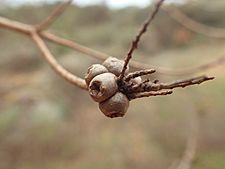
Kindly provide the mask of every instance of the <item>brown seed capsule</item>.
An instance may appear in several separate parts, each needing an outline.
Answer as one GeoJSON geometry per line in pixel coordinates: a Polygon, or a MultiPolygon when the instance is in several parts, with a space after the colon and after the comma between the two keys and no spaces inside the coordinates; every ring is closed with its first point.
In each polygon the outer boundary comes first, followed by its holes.
{"type": "Polygon", "coordinates": [[[142,78],[140,77],[136,77],[136,78],[129,80],[135,84],[139,84],[142,83],[142,78]]]}
{"type": "Polygon", "coordinates": [[[91,81],[94,77],[103,73],[107,73],[108,72],[107,68],[102,65],[98,64],[95,64],[93,65],[88,68],[88,71],[85,76],[85,80],[87,85],[89,86],[89,85],[91,81]]]}
{"type": "Polygon", "coordinates": [[[94,101],[98,102],[102,102],[106,100],[115,94],[118,90],[117,81],[116,83],[117,78],[114,74],[110,73],[105,73],[98,75],[91,80],[89,87],[89,93],[91,97],[92,97],[94,101]]]}
{"type": "Polygon", "coordinates": [[[129,106],[129,101],[127,97],[122,93],[121,92],[117,92],[115,95],[103,102],[99,103],[99,109],[103,112],[105,116],[112,118],[119,117],[123,117],[127,111],[127,110],[129,106]]]}
{"type": "MultiPolygon", "coordinates": [[[[110,72],[116,75],[117,76],[119,76],[122,71],[124,65],[124,61],[122,60],[120,60],[114,57],[110,57],[103,62],[103,66],[105,66],[109,71],[110,72]]],[[[129,71],[129,66],[125,73],[127,74],[129,71]]]]}

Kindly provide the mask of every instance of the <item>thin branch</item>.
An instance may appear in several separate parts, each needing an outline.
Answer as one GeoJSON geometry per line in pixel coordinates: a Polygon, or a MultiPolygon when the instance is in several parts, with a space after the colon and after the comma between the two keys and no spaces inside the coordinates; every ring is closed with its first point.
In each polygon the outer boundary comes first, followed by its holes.
{"type": "Polygon", "coordinates": [[[148,91],[157,91],[165,89],[172,89],[182,87],[182,88],[193,85],[200,84],[207,81],[212,80],[215,78],[213,77],[201,76],[193,78],[184,80],[180,80],[170,83],[156,83],[148,82],[138,87],[139,86],[132,86],[134,87],[129,90],[130,93],[136,93],[148,91]]]}
{"type": "Polygon", "coordinates": [[[161,8],[170,15],[169,16],[182,25],[190,30],[208,37],[215,38],[225,38],[225,29],[221,28],[217,28],[206,25],[198,22],[192,19],[185,14],[177,8],[176,7],[169,6],[161,8]]]}
{"type": "Polygon", "coordinates": [[[84,80],[74,75],[66,70],[56,61],[54,57],[49,50],[45,43],[41,38],[36,32],[33,32],[32,34],[32,38],[42,53],[44,58],[50,65],[54,71],[66,80],[76,86],[82,89],[88,90],[86,84],[84,80]]]}
{"type": "MultiPolygon", "coordinates": [[[[196,154],[196,151],[198,142],[199,126],[198,111],[196,107],[196,105],[194,105],[190,97],[189,96],[190,102],[189,100],[189,104],[187,104],[188,108],[190,111],[192,115],[190,126],[190,134],[189,134],[185,150],[181,159],[177,167],[177,169],[190,169],[193,161],[196,154]]],[[[185,94],[185,97],[187,97],[187,94],[185,94]]]]}
{"type": "Polygon", "coordinates": [[[224,64],[225,62],[225,56],[223,56],[209,62],[205,64],[200,65],[195,67],[180,69],[174,69],[163,67],[158,67],[157,69],[157,66],[151,65],[146,64],[134,61],[133,62],[132,60],[130,65],[134,68],[139,69],[142,67],[142,69],[147,69],[151,68],[156,70],[158,74],[173,76],[178,76],[189,75],[198,73],[211,69],[215,68],[224,64]]]}
{"type": "Polygon", "coordinates": [[[150,79],[148,79],[144,80],[142,83],[136,84],[134,84],[130,86],[127,86],[127,93],[134,93],[140,89],[141,89],[140,92],[144,92],[146,90],[144,88],[147,83],[150,83],[150,79]]]}
{"type": "Polygon", "coordinates": [[[85,46],[79,44],[70,40],[65,39],[52,34],[47,32],[41,32],[40,35],[44,38],[50,42],[52,42],[56,44],[62,45],[66,47],[68,47],[76,51],[87,55],[88,56],[95,58],[99,60],[103,61],[112,56],[109,55],[99,51],[94,50],[85,46]]]}
{"type": "Polygon", "coordinates": [[[173,93],[173,91],[171,90],[168,90],[164,91],[152,91],[148,92],[138,93],[130,94],[129,97],[130,100],[141,98],[145,97],[156,96],[169,95],[173,93]]]}
{"type": "MultiPolygon", "coordinates": [[[[32,26],[9,20],[0,16],[0,26],[7,29],[27,35],[32,39],[40,50],[44,58],[56,73],[69,82],[74,85],[82,89],[87,90],[87,86],[85,80],[74,75],[68,71],[62,66],[60,65],[50,51],[43,39],[45,38],[51,41],[59,44],[61,43],[69,47],[76,49],[81,52],[88,54],[89,53],[93,55],[98,58],[102,58],[106,56],[106,55],[100,53],[70,41],[57,37],[54,35],[47,32],[41,32],[45,29],[52,24],[59,15],[62,14],[71,1],[69,0],[64,3],[56,8],[46,20],[37,26],[32,26]],[[101,56],[97,55],[100,54],[101,56]]],[[[180,87],[185,87],[190,85],[199,84],[205,81],[215,79],[211,77],[202,76],[200,77],[186,80],[178,81],[172,83],[158,84],[156,81],[153,83],[148,80],[144,81],[141,86],[144,91],[137,92],[133,90],[132,93],[123,93],[130,99],[134,99],[144,97],[163,95],[167,95],[172,94],[173,91],[171,89],[175,88],[180,87]],[[169,89],[171,90],[162,90],[164,89],[169,89]]],[[[160,7],[165,0],[160,0],[156,5],[154,10],[150,17],[145,23],[134,40],[126,58],[125,59],[125,63],[122,71],[119,77],[119,81],[123,82],[121,86],[118,85],[119,91],[123,92],[127,92],[126,85],[131,88],[134,87],[134,83],[131,81],[129,85],[129,80],[136,77],[156,72],[153,69],[149,70],[145,70],[136,72],[125,77],[126,82],[124,79],[125,73],[128,64],[132,57],[133,52],[138,46],[138,44],[142,36],[147,30],[147,28],[155,17],[158,12],[160,7]]]]}
{"type": "MultiPolygon", "coordinates": [[[[136,69],[152,69],[150,68],[156,69],[158,74],[174,76],[192,74],[200,72],[217,67],[218,66],[224,64],[225,60],[225,56],[224,56],[208,63],[196,67],[185,69],[178,70],[174,70],[169,68],[158,67],[153,65],[146,64],[135,61],[130,61],[130,66],[136,69]]],[[[57,36],[45,31],[44,31],[40,33],[40,37],[44,38],[50,42],[68,47],[74,50],[95,58],[102,61],[111,56],[109,55],[89,48],[85,46],[79,44],[70,40],[65,39],[57,36]]],[[[0,27],[13,31],[27,35],[29,35],[33,31],[33,27],[29,25],[14,21],[8,19],[0,16],[0,27]]]]}
{"type": "Polygon", "coordinates": [[[183,156],[177,168],[178,169],[190,169],[192,161],[193,161],[196,151],[197,143],[197,136],[194,130],[189,136],[187,142],[186,148],[184,152],[183,156]]]}
{"type": "Polygon", "coordinates": [[[10,20],[6,18],[0,16],[0,27],[4,28],[8,30],[11,30],[16,32],[21,33],[28,35],[30,34],[30,33],[33,29],[33,27],[29,25],[21,23],[16,21],[10,20]]]}
{"type": "Polygon", "coordinates": [[[135,78],[138,77],[145,75],[148,75],[156,72],[156,70],[152,69],[148,69],[146,70],[142,70],[131,73],[130,73],[126,76],[124,78],[125,81],[130,81],[130,80],[135,78]]]}
{"type": "Polygon", "coordinates": [[[52,12],[44,21],[37,25],[36,26],[36,30],[39,32],[46,29],[54,23],[52,22],[56,22],[55,21],[67,8],[70,4],[71,4],[72,0],[64,0],[61,4],[56,7],[52,12]]]}
{"type": "Polygon", "coordinates": [[[125,61],[124,66],[120,75],[119,78],[121,81],[124,78],[125,72],[129,63],[130,59],[131,60],[134,50],[138,48],[138,45],[140,40],[142,36],[147,30],[148,26],[150,25],[157,14],[160,8],[164,1],[165,0],[159,0],[157,4],[156,2],[155,8],[153,12],[145,22],[138,33],[135,38],[136,39],[132,41],[132,44],[129,50],[125,59],[125,61]]]}
{"type": "Polygon", "coordinates": [[[190,169],[191,167],[191,165],[195,157],[196,153],[197,146],[198,142],[199,126],[198,112],[194,104],[187,104],[188,108],[188,111],[189,109],[191,114],[190,125],[190,134],[188,134],[185,148],[181,158],[178,160],[179,159],[174,160],[168,169],[190,169]]]}
{"type": "Polygon", "coordinates": [[[171,83],[167,83],[155,84],[154,83],[150,85],[152,85],[152,90],[157,89],[155,88],[166,89],[172,89],[181,87],[182,88],[193,85],[200,84],[207,81],[212,80],[215,78],[213,77],[202,76],[198,77],[185,80],[179,80],[171,83]]]}
{"type": "Polygon", "coordinates": [[[148,85],[149,87],[150,83],[153,83],[148,79],[146,79],[146,80],[139,84],[136,84],[132,86],[128,89],[129,91],[129,93],[143,92],[147,89],[148,91],[148,85]]]}

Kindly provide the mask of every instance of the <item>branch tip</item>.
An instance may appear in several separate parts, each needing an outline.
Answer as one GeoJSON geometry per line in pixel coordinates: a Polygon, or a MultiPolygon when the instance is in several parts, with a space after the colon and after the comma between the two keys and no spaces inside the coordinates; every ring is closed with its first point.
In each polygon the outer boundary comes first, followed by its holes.
{"type": "Polygon", "coordinates": [[[132,57],[133,53],[138,47],[138,45],[142,36],[147,30],[148,27],[152,22],[159,11],[160,8],[164,1],[165,0],[159,0],[156,4],[152,14],[149,17],[144,23],[140,29],[138,33],[135,38],[135,40],[133,40],[130,48],[125,59],[125,61],[123,69],[119,77],[120,81],[121,80],[124,78],[125,74],[125,72],[130,61],[132,57]]]}
{"type": "Polygon", "coordinates": [[[49,16],[43,21],[39,24],[35,26],[37,32],[40,32],[46,29],[51,26],[60,15],[62,15],[67,8],[72,2],[72,0],[64,0],[64,1],[55,7],[55,8],[49,16]]]}

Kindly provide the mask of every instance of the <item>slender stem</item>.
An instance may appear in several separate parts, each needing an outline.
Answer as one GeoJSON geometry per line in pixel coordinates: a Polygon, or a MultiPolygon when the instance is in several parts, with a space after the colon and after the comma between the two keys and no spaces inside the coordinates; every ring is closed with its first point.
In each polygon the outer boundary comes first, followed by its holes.
{"type": "Polygon", "coordinates": [[[201,34],[208,37],[215,38],[224,39],[225,37],[225,29],[223,28],[217,28],[200,23],[192,19],[185,14],[177,8],[170,6],[170,8],[169,6],[161,8],[170,15],[169,16],[175,20],[177,22],[183,26],[194,32],[201,34]]]}
{"type": "Polygon", "coordinates": [[[156,4],[155,8],[153,12],[145,22],[139,31],[135,38],[135,40],[133,40],[130,48],[125,59],[125,61],[124,66],[120,75],[119,78],[121,81],[124,78],[125,74],[125,72],[129,63],[130,59],[131,60],[134,50],[138,48],[138,45],[142,36],[147,30],[148,26],[150,25],[157,14],[160,8],[164,1],[165,0],[159,0],[156,4]]]}
{"type": "Polygon", "coordinates": [[[137,93],[129,95],[129,99],[131,100],[145,97],[156,96],[169,95],[173,93],[173,91],[172,90],[168,90],[166,91],[154,91],[139,93],[137,93]]]}
{"type": "MultiPolygon", "coordinates": [[[[156,69],[158,74],[173,76],[185,75],[192,74],[200,72],[217,67],[225,63],[225,55],[207,63],[196,67],[194,67],[185,69],[175,70],[169,68],[165,68],[152,65],[146,64],[131,60],[130,63],[131,67],[135,68],[136,69],[152,69],[150,68],[156,69]]],[[[40,36],[50,42],[68,47],[84,54],[102,61],[112,56],[89,48],[85,46],[79,44],[70,40],[65,39],[57,36],[45,31],[41,32],[40,31],[40,36]]],[[[30,35],[34,28],[32,26],[15,21],[10,20],[6,18],[0,16],[0,27],[4,28],[7,30],[16,31],[14,32],[21,33],[26,35],[30,35]]]]}
{"type": "Polygon", "coordinates": [[[37,25],[36,26],[36,30],[39,32],[46,29],[52,25],[59,16],[63,14],[63,13],[71,3],[73,1],[71,0],[64,0],[61,4],[56,7],[52,12],[44,21],[37,25]]]}
{"type": "Polygon", "coordinates": [[[152,69],[148,69],[150,70],[142,70],[131,73],[127,75],[124,79],[124,80],[128,82],[128,81],[137,77],[141,77],[140,76],[152,74],[156,72],[156,70],[152,69]]]}
{"type": "Polygon", "coordinates": [[[54,71],[66,80],[76,86],[82,89],[88,90],[86,84],[84,80],[74,75],[65,69],[57,62],[55,58],[51,53],[47,46],[40,36],[35,32],[32,33],[32,38],[42,53],[45,60],[47,61],[54,71]]]}
{"type": "Polygon", "coordinates": [[[138,85],[134,85],[130,90],[129,88],[129,93],[137,93],[149,91],[157,91],[167,89],[172,89],[181,87],[183,88],[188,86],[197,85],[195,84],[200,84],[207,81],[215,79],[213,78],[215,77],[200,76],[198,77],[183,80],[179,80],[169,83],[154,83],[150,81],[144,82],[138,85]]]}

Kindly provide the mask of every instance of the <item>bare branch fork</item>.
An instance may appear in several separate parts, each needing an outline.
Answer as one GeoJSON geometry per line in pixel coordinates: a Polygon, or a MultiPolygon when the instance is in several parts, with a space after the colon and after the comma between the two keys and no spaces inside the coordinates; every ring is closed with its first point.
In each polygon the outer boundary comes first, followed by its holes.
{"type": "Polygon", "coordinates": [[[47,46],[40,36],[36,33],[38,32],[34,32],[30,35],[32,35],[32,38],[38,47],[41,51],[43,55],[43,56],[46,60],[51,66],[56,73],[57,73],[66,80],[71,83],[82,89],[87,89],[86,84],[84,80],[76,76],[69,72],[65,69],[56,61],[54,57],[49,50],[47,46]]]}
{"type": "Polygon", "coordinates": [[[42,53],[45,60],[48,62],[55,72],[69,82],[82,89],[87,89],[86,83],[85,83],[84,79],[78,77],[68,71],[59,64],[51,53],[49,49],[43,40],[42,37],[50,37],[47,39],[52,39],[52,41],[56,41],[60,39],[51,34],[47,33],[42,30],[46,29],[59,17],[72,1],[70,0],[65,0],[63,3],[56,7],[56,8],[48,18],[38,25],[34,26],[23,24],[15,21],[11,21],[7,19],[0,17],[0,26],[26,35],[33,39],[33,40],[42,53]]]}
{"type": "MultiPolygon", "coordinates": [[[[50,16],[41,23],[39,25],[33,26],[25,24],[5,18],[0,16],[0,27],[13,31],[24,34],[29,36],[33,31],[34,33],[34,29],[35,27],[40,37],[45,39],[50,42],[74,49],[74,50],[95,58],[99,60],[103,61],[109,57],[110,57],[110,55],[91,49],[85,46],[79,44],[67,39],[61,38],[48,32],[44,31],[44,28],[46,28],[56,20],[58,16],[63,13],[68,5],[72,1],[64,1],[64,3],[56,7],[56,9],[52,12],[50,16]]],[[[196,67],[179,70],[176,70],[168,68],[159,67],[152,65],[142,63],[135,61],[130,61],[130,66],[136,69],[152,69],[150,68],[156,69],[158,74],[168,75],[173,76],[182,75],[186,75],[204,71],[204,70],[211,69],[224,63],[225,61],[225,56],[223,56],[211,62],[196,67]]]]}
{"type": "MultiPolygon", "coordinates": [[[[45,43],[43,39],[47,40],[54,43],[69,47],[75,50],[96,58],[100,60],[108,59],[109,55],[99,52],[78,44],[69,40],[58,37],[52,34],[45,31],[65,10],[71,2],[71,0],[66,0],[55,8],[51,14],[44,21],[37,25],[29,25],[14,21],[1,17],[0,18],[0,27],[20,33],[21,33],[30,37],[41,51],[45,60],[50,64],[54,71],[62,77],[69,82],[82,89],[87,90],[87,86],[84,79],[80,78],[68,71],[59,64],[54,57],[45,43]]],[[[147,30],[147,28],[152,22],[159,10],[164,0],[159,0],[156,4],[155,8],[153,12],[146,21],[135,38],[127,55],[123,69],[118,79],[123,80],[122,91],[129,96],[130,96],[130,100],[135,98],[170,94],[172,93],[171,88],[167,87],[173,85],[173,88],[183,86],[181,85],[187,86],[201,83],[205,81],[211,80],[214,78],[208,78],[207,76],[195,78],[194,83],[192,78],[185,81],[166,84],[157,84],[157,79],[150,88],[150,82],[145,81],[141,83],[137,88],[131,81],[137,77],[153,73],[156,71],[153,69],[137,71],[138,72],[131,73],[125,76],[125,72],[130,61],[132,57],[133,52],[138,46],[138,44],[142,36],[147,30]],[[171,89],[168,91],[160,91],[163,89],[171,89]],[[130,94],[133,92],[132,96],[130,94]]],[[[150,66],[135,61],[131,61],[131,66],[138,69],[142,69],[150,66]]],[[[166,74],[168,70],[158,69],[162,73],[166,74]]],[[[201,69],[206,68],[206,66],[198,68],[201,69]]],[[[174,72],[168,72],[172,74],[176,72],[174,72]]],[[[207,66],[208,68],[211,64],[207,66]]]]}

